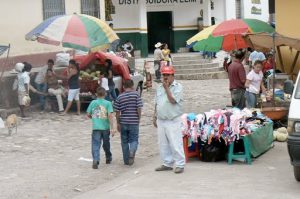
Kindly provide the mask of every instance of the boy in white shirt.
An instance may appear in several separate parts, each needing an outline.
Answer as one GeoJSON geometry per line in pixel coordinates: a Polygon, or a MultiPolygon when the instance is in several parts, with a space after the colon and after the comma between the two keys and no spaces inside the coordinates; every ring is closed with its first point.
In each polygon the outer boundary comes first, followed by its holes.
{"type": "Polygon", "coordinates": [[[105,77],[103,72],[101,70],[99,78],[99,83],[100,87],[104,88],[106,90],[106,94],[105,99],[109,101],[111,101],[109,93],[108,79],[105,77]]]}
{"type": "Polygon", "coordinates": [[[246,88],[245,96],[246,98],[246,102],[247,108],[255,108],[257,103],[257,99],[261,89],[262,89],[263,92],[267,91],[263,84],[263,74],[262,72],[263,62],[259,60],[258,60],[254,62],[253,68],[248,74],[246,78],[245,86],[246,88]]]}

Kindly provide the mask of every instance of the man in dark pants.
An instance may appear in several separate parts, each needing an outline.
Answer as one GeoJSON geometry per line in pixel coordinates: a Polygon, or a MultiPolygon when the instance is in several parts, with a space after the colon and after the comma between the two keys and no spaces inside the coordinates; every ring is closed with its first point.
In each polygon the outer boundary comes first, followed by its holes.
{"type": "Polygon", "coordinates": [[[230,89],[232,101],[232,106],[241,109],[245,108],[245,95],[244,97],[245,91],[246,72],[242,63],[245,54],[243,51],[239,50],[235,53],[235,57],[233,61],[228,69],[228,73],[230,84],[230,89]]]}

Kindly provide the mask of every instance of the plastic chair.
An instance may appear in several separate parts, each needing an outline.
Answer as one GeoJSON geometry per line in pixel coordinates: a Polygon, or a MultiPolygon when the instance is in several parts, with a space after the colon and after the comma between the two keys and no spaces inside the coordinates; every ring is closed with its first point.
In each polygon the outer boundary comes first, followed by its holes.
{"type": "Polygon", "coordinates": [[[191,151],[189,150],[188,143],[188,137],[186,136],[183,137],[183,142],[185,157],[185,161],[188,162],[188,159],[192,157],[198,157],[200,160],[200,153],[198,143],[194,143],[195,147],[195,150],[191,151]]]}
{"type": "Polygon", "coordinates": [[[250,165],[252,163],[250,149],[250,144],[249,140],[247,136],[244,136],[239,139],[243,140],[244,150],[244,152],[234,153],[234,144],[236,143],[232,142],[229,146],[228,157],[228,164],[232,164],[232,160],[237,159],[244,159],[246,163],[250,165]]]}

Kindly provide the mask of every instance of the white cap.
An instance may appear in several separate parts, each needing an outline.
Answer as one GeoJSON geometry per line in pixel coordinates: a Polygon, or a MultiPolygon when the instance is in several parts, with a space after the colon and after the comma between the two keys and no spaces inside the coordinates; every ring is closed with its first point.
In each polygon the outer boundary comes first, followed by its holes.
{"type": "Polygon", "coordinates": [[[15,71],[19,72],[23,72],[22,71],[24,68],[24,64],[22,63],[17,63],[15,66],[15,71]]]}

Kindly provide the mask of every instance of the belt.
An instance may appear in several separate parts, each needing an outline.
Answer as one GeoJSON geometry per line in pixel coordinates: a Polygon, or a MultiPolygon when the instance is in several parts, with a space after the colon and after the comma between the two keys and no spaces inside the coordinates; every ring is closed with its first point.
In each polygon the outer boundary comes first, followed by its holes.
{"type": "Polygon", "coordinates": [[[243,90],[245,90],[245,88],[237,88],[233,89],[230,89],[230,91],[243,90]]]}

